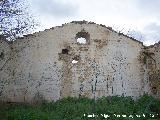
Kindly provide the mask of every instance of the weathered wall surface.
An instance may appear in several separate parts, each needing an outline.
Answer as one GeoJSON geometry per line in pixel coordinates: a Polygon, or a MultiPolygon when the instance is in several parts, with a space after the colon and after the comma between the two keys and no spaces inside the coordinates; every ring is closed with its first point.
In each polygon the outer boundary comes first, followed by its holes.
{"type": "Polygon", "coordinates": [[[10,63],[11,57],[10,52],[11,54],[11,48],[9,42],[5,41],[5,38],[1,36],[0,37],[0,95],[1,100],[5,99],[6,95],[6,92],[10,85],[10,80],[12,79],[11,70],[10,63]],[[3,97],[2,99],[1,97],[2,95],[3,97]]]}
{"type": "Polygon", "coordinates": [[[146,48],[146,53],[149,53],[147,54],[146,55],[146,61],[149,71],[148,70],[150,85],[150,91],[151,95],[155,96],[156,97],[160,98],[160,43],[156,43],[155,45],[152,45],[146,48]]]}
{"type": "MultiPolygon", "coordinates": [[[[14,102],[27,102],[34,101],[42,99],[50,100],[57,100],[64,97],[71,96],[77,97],[81,96],[85,96],[93,98],[94,96],[98,97],[105,96],[114,95],[133,96],[135,99],[144,93],[149,91],[149,85],[144,62],[139,59],[141,54],[144,50],[144,46],[139,42],[125,36],[117,33],[108,28],[96,24],[80,23],[70,23],[64,25],[60,27],[56,27],[42,32],[36,33],[32,35],[28,35],[24,38],[20,38],[11,44],[12,50],[11,54],[12,58],[9,65],[12,67],[11,74],[12,78],[10,83],[10,87],[6,87],[5,90],[0,90],[3,92],[5,91],[5,94],[1,95],[1,99],[3,99],[14,102]],[[77,38],[84,36],[87,40],[86,44],[81,44],[77,43],[77,38]],[[79,61],[76,63],[72,63],[73,60],[79,61]]],[[[3,81],[6,77],[1,74],[1,81],[3,81]]]]}

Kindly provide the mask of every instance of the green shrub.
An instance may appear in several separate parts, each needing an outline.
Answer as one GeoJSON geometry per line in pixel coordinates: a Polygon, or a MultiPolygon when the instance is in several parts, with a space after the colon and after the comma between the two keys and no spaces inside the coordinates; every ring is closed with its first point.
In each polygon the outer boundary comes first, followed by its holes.
{"type": "MultiPolygon", "coordinates": [[[[3,120],[90,120],[94,118],[88,118],[87,115],[91,115],[93,113],[98,115],[98,116],[97,120],[103,120],[104,118],[103,114],[108,115],[110,115],[110,119],[117,119],[128,120],[133,118],[125,117],[127,118],[123,118],[122,119],[122,115],[133,115],[134,119],[138,120],[145,119],[151,119],[150,113],[155,115],[160,112],[160,101],[153,98],[153,97],[146,95],[145,95],[136,101],[135,101],[130,97],[121,97],[115,96],[103,97],[96,100],[96,101],[92,99],[86,98],[72,98],[70,97],[59,100],[55,102],[44,102],[40,104],[37,105],[17,104],[14,105],[8,104],[1,105],[0,110],[0,119],[3,120]],[[147,116],[144,118],[137,118],[136,115],[141,115],[141,117],[143,113],[147,116]],[[117,118],[114,114],[119,115],[121,115],[121,117],[117,118]]],[[[154,119],[160,119],[160,116],[155,116],[154,119]]]]}

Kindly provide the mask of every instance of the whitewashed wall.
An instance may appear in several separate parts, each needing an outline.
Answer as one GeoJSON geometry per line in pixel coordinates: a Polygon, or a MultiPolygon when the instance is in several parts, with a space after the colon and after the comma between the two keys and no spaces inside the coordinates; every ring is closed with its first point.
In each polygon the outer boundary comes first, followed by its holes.
{"type": "MultiPolygon", "coordinates": [[[[18,39],[11,45],[12,49],[11,53],[12,59],[8,65],[9,65],[11,69],[11,73],[9,76],[4,74],[4,70],[0,72],[0,78],[1,82],[8,78],[11,81],[9,85],[5,85],[5,89],[0,88],[2,92],[1,97],[2,100],[16,102],[29,102],[44,99],[51,101],[53,100],[55,101],[61,98],[69,96],[79,97],[80,96],[85,96],[93,98],[95,94],[96,98],[97,97],[117,95],[130,96],[134,98],[138,97],[144,93],[144,87],[148,85],[145,81],[147,81],[147,77],[145,78],[145,74],[144,65],[139,59],[140,54],[144,49],[142,43],[134,40],[121,34],[119,34],[105,27],[95,24],[91,24],[87,23],[83,24],[75,23],[70,23],[59,27],[55,27],[48,30],[23,37],[18,39]],[[90,38],[87,44],[77,44],[76,38],[76,34],[82,31],[88,32],[90,38]],[[68,54],[62,54],[62,49],[68,49],[68,54]],[[71,62],[76,58],[74,57],[78,57],[78,63],[74,64],[71,62]]],[[[11,50],[10,49],[3,47],[3,49],[11,50]]],[[[2,42],[1,45],[5,45],[2,42]]]]}

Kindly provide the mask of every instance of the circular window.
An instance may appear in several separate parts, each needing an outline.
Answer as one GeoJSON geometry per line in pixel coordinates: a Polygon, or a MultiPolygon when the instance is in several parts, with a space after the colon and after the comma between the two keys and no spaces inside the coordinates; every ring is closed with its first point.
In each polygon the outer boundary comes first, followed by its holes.
{"type": "Polygon", "coordinates": [[[79,44],[88,44],[89,42],[90,36],[87,31],[86,33],[84,30],[82,31],[77,33],[76,36],[76,42],[79,44]]]}
{"type": "Polygon", "coordinates": [[[88,43],[87,42],[86,38],[80,37],[81,38],[77,38],[77,43],[84,44],[88,43]]]}

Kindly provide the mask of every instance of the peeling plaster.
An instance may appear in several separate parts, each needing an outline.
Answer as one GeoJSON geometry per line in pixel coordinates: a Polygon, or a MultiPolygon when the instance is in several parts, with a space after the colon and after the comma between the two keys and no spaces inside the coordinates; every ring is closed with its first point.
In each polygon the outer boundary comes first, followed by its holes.
{"type": "Polygon", "coordinates": [[[70,96],[75,97],[81,97],[83,96],[93,98],[98,98],[104,96],[112,96],[116,95],[123,96],[130,96],[136,99],[137,98],[145,93],[148,93],[159,98],[160,94],[159,81],[160,57],[160,45],[156,44],[147,48],[140,42],[124,35],[124,34],[115,32],[111,27],[107,27],[103,25],[98,25],[92,22],[82,21],[73,21],[73,22],[41,32],[35,33],[32,35],[28,35],[22,38],[19,38],[11,44],[9,44],[0,38],[0,53],[3,52],[3,59],[1,59],[2,55],[0,54],[0,75],[0,100],[14,102],[36,102],[46,100],[50,101],[54,100],[55,101],[62,98],[70,96]],[[86,39],[86,44],[77,43],[77,39],[82,37],[86,39]]]}

